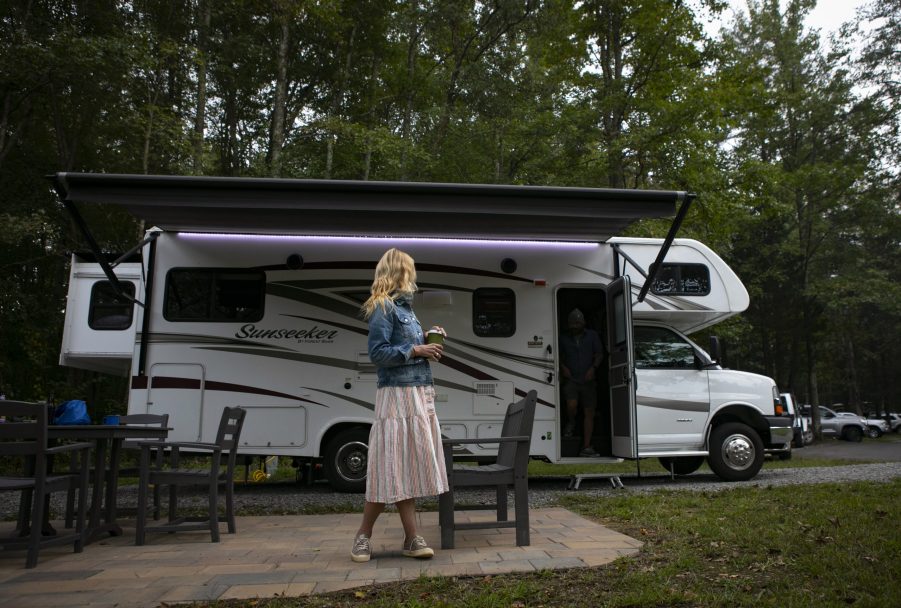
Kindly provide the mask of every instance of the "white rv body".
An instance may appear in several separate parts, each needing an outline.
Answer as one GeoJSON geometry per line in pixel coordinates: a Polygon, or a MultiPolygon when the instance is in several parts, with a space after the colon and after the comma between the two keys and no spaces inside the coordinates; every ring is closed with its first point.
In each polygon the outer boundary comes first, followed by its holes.
{"type": "MultiPolygon", "coordinates": [[[[120,306],[119,312],[127,310],[129,318],[125,319],[123,315],[105,315],[102,319],[112,319],[112,323],[103,323],[100,318],[92,318],[92,311],[97,317],[98,291],[109,284],[106,276],[98,264],[91,261],[82,261],[79,256],[73,256],[69,276],[66,313],[60,358],[61,365],[116,375],[125,375],[130,371],[137,328],[136,317],[133,306],[120,306]]],[[[132,286],[133,293],[143,293],[143,277],[140,263],[130,262],[117,266],[116,275],[121,281],[132,286]]]]}
{"type": "MultiPolygon", "coordinates": [[[[133,323],[118,330],[88,328],[89,296],[95,283],[108,281],[95,263],[73,259],[61,364],[103,371],[131,371],[128,413],[168,413],[174,441],[211,441],[223,407],[238,406],[248,409],[240,447],[241,453],[324,459],[331,483],[346,489],[359,488],[365,469],[365,448],[376,389],[375,372],[367,357],[367,324],[359,315],[359,306],[368,293],[376,260],[391,246],[407,251],[416,261],[419,287],[413,306],[424,326],[442,325],[448,333],[444,359],[432,367],[436,385],[436,405],[443,435],[452,438],[496,437],[507,404],[533,389],[539,393],[531,447],[531,455],[553,462],[578,462],[578,446],[562,436],[565,412],[561,395],[559,342],[569,310],[578,306],[605,340],[611,333],[605,296],[612,281],[623,275],[631,278],[634,333],[681,353],[672,365],[634,349],[636,389],[626,372],[623,381],[635,395],[634,411],[619,405],[610,384],[619,383],[620,370],[602,381],[594,444],[603,459],[661,457],[683,473],[708,455],[727,462],[725,478],[744,479],[755,475],[760,463],[742,460],[747,444],[713,430],[752,427],[766,449],[788,449],[792,429],[773,421],[779,399],[771,378],[722,369],[685,336],[745,310],[749,297],[740,280],[718,255],[696,240],[675,239],[663,264],[692,268],[708,280],[661,278],[640,304],[634,300],[663,241],[615,237],[603,242],[350,237],[204,233],[167,230],[157,232],[152,262],[145,248],[143,267],[123,264],[116,272],[144,294],[143,277],[152,277],[151,299],[144,308],[135,305],[133,323]],[[247,318],[244,303],[216,314],[237,317],[190,321],[193,305],[178,281],[213,281],[212,293],[221,288],[219,272],[234,273],[237,281],[261,275],[265,288],[260,311],[247,318]],[[647,364],[647,355],[664,364],[647,364]]],[[[493,446],[474,446],[472,455],[490,454],[493,446]]]]}

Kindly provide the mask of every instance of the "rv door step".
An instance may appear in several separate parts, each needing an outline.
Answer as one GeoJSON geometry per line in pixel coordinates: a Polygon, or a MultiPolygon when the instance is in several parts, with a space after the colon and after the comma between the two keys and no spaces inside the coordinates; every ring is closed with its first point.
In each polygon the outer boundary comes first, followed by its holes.
{"type": "Polygon", "coordinates": [[[578,490],[583,479],[608,479],[614,489],[625,488],[618,474],[609,474],[593,473],[591,474],[576,474],[572,475],[567,490],[578,490]]]}

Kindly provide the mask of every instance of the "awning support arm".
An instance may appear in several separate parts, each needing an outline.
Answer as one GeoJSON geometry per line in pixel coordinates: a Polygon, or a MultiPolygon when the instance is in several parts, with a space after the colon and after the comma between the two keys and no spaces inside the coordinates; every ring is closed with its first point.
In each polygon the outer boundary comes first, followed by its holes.
{"type": "Polygon", "coordinates": [[[95,256],[97,261],[107,278],[110,282],[116,295],[120,298],[138,305],[144,308],[144,304],[126,293],[123,288],[121,283],[107,260],[100,247],[74,203],[72,201],[64,199],[63,203],[87,242],[90,249],[95,256]]]}
{"type": "Polygon", "coordinates": [[[614,250],[636,269],[643,277],[647,278],[648,275],[646,271],[638,265],[638,263],[622,250],[618,243],[614,243],[612,246],[614,250]]]}
{"type": "Polygon", "coordinates": [[[662,263],[683,221],[692,202],[697,196],[692,193],[687,193],[680,207],[667,235],[655,260],[649,267],[649,272],[637,298],[637,302],[642,302],[657,276],[662,263]]]}
{"type": "Polygon", "coordinates": [[[128,251],[124,253],[109,265],[113,268],[117,266],[146,245],[157,238],[159,236],[159,232],[153,232],[128,251]]]}

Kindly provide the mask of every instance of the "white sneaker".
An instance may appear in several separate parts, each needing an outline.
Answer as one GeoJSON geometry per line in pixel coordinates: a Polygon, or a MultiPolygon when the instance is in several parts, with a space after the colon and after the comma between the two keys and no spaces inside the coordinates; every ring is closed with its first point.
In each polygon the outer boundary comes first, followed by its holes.
{"type": "Polygon", "coordinates": [[[369,562],[371,555],[370,539],[366,535],[361,533],[356,536],[351,553],[352,560],[355,562],[369,562]]]}
{"type": "Polygon", "coordinates": [[[422,559],[428,559],[434,556],[434,551],[427,544],[423,537],[416,535],[408,542],[404,541],[403,550],[403,556],[412,557],[422,559]]]}

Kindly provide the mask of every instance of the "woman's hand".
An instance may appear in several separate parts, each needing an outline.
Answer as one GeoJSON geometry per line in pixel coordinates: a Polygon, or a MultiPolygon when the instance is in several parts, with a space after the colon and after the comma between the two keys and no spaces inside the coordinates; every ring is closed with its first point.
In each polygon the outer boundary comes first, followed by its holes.
{"type": "Polygon", "coordinates": [[[438,361],[442,357],[443,345],[437,344],[422,344],[413,346],[413,357],[424,357],[433,361],[438,361]]]}

